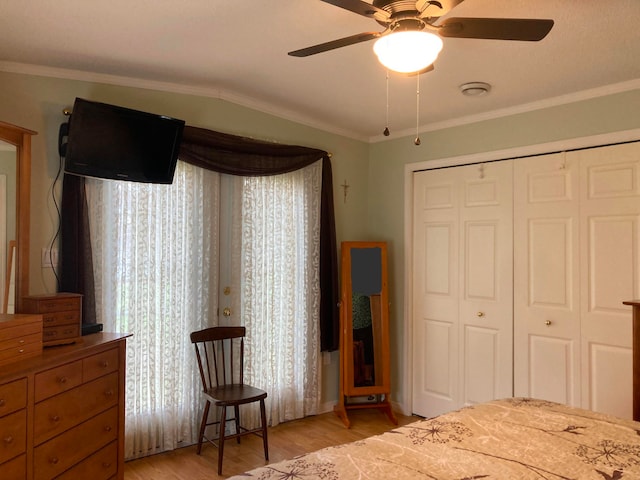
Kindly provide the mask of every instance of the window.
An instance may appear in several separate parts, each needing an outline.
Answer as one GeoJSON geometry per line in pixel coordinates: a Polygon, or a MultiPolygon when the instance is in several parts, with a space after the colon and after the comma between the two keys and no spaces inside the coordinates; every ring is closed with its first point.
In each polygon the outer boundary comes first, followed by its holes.
{"type": "MultiPolygon", "coordinates": [[[[126,426],[125,458],[133,458],[171,449],[195,442],[202,404],[193,348],[187,336],[190,332],[217,322],[218,261],[231,253],[220,251],[218,243],[220,219],[220,205],[220,175],[179,161],[173,185],[159,185],[93,180],[87,181],[95,278],[98,322],[105,324],[105,329],[133,333],[127,343],[126,426]]],[[[268,420],[273,424],[315,413],[318,400],[318,379],[319,335],[317,330],[319,303],[318,268],[321,161],[304,169],[278,176],[245,178],[242,183],[240,222],[241,241],[233,244],[240,254],[240,321],[247,326],[246,380],[268,391],[268,420]]]]}

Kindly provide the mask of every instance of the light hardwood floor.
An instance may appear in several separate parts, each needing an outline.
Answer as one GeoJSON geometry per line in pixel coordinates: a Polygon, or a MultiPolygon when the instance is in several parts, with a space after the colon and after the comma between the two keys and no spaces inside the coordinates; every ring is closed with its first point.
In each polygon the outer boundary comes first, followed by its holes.
{"type": "MultiPolygon", "coordinates": [[[[127,462],[125,466],[125,480],[199,480],[225,478],[265,465],[261,438],[253,436],[243,437],[240,446],[234,440],[225,444],[222,478],[217,475],[217,448],[209,444],[204,444],[201,456],[196,454],[195,446],[186,447],[173,451],[127,462]]],[[[325,447],[354,441],[370,436],[382,433],[394,427],[385,415],[374,409],[350,411],[351,429],[346,429],[340,420],[332,412],[284,423],[268,430],[270,464],[325,447]]],[[[419,419],[419,417],[410,417],[396,414],[400,426],[419,419]]]]}

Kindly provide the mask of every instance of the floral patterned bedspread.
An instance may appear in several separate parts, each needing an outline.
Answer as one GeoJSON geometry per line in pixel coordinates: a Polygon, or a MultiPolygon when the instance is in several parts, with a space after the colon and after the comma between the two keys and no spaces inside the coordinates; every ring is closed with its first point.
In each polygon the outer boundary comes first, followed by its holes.
{"type": "Polygon", "coordinates": [[[361,441],[322,449],[290,460],[271,464],[231,478],[235,480],[260,479],[330,479],[389,479],[393,480],[410,479],[466,480],[477,479],[574,479],[623,480],[640,479],[640,423],[540,400],[513,398],[467,407],[435,418],[422,420],[361,441]]]}

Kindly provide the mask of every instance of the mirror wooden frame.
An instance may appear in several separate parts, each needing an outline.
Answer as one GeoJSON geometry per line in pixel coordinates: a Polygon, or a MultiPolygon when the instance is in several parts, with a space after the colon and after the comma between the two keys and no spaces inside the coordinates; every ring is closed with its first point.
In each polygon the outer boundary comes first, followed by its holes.
{"type": "Polygon", "coordinates": [[[15,313],[22,312],[23,298],[29,294],[29,256],[30,234],[30,195],[31,173],[31,137],[37,134],[37,132],[0,121],[0,139],[16,147],[16,233],[16,250],[14,267],[15,275],[15,313]]]}
{"type": "Polygon", "coordinates": [[[392,423],[397,425],[397,421],[391,408],[390,399],[390,363],[389,340],[389,313],[387,251],[386,242],[377,242],[352,241],[341,243],[341,289],[340,312],[340,391],[339,403],[334,407],[334,411],[341,419],[347,428],[351,427],[347,412],[352,409],[375,408],[385,412],[392,423]],[[353,251],[359,249],[380,249],[380,264],[373,269],[381,275],[376,281],[380,287],[379,295],[371,295],[369,300],[371,308],[374,380],[360,385],[356,383],[354,344],[353,294],[358,292],[353,292],[352,258],[353,251]],[[367,397],[367,401],[359,401],[357,397],[367,397]],[[378,307],[378,314],[374,313],[378,307]],[[373,297],[377,297],[374,302],[373,297]]]}

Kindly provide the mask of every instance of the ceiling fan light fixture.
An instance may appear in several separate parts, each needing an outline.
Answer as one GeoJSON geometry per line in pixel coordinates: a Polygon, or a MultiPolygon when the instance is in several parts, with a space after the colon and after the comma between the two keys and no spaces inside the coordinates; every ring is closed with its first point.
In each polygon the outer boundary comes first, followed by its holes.
{"type": "Polygon", "coordinates": [[[402,73],[411,73],[418,72],[425,69],[435,61],[443,46],[443,42],[439,36],[430,32],[409,30],[396,32],[384,36],[378,39],[373,46],[374,52],[377,56],[381,64],[390,70],[402,73]]]}

